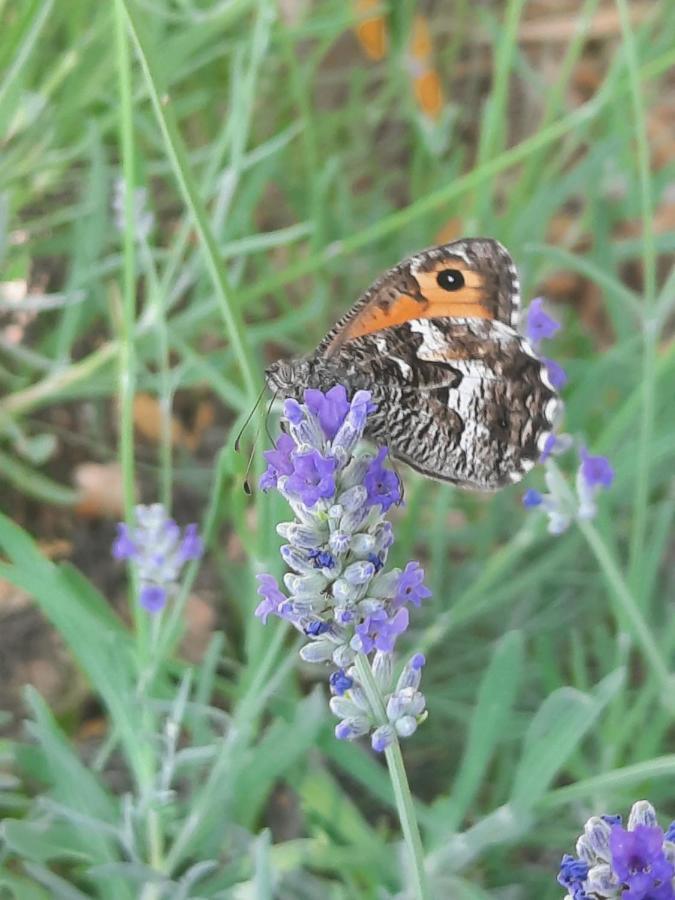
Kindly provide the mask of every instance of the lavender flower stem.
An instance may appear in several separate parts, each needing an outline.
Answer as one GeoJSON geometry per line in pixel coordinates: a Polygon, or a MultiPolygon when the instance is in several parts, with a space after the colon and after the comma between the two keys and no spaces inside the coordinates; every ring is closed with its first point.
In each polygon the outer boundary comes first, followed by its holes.
{"type": "MultiPolygon", "coordinates": [[[[412,876],[414,880],[415,896],[420,900],[430,900],[431,896],[424,866],[424,853],[413,802],[398,738],[396,736],[393,741],[384,751],[394,794],[400,823],[410,856],[412,876]]],[[[358,652],[354,662],[360,682],[371,706],[380,724],[388,722],[385,710],[384,701],[375,679],[367,655],[358,652]]]]}

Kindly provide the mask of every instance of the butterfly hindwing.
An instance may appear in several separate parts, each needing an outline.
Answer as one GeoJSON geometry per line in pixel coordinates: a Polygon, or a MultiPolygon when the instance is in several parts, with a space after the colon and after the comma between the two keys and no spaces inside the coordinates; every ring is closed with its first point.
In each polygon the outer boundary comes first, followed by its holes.
{"type": "Polygon", "coordinates": [[[429,477],[483,489],[494,489],[520,478],[534,465],[557,414],[557,402],[542,365],[519,334],[503,323],[476,319],[459,321],[445,318],[435,320],[419,319],[354,339],[339,350],[336,361],[340,369],[353,368],[355,360],[368,360],[372,378],[370,385],[379,410],[372,416],[369,434],[375,441],[389,446],[394,455],[429,477]]]}

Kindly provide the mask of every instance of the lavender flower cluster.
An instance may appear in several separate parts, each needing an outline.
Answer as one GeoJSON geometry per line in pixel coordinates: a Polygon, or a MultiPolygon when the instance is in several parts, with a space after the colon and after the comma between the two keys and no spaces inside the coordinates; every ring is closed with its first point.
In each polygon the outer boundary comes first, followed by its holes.
{"type": "Polygon", "coordinates": [[[288,398],[284,403],[283,430],[274,449],[264,452],[268,465],[260,484],[264,490],[276,489],[287,500],[296,518],[276,527],[286,542],[280,554],[290,570],[284,577],[285,593],[270,574],[259,575],[257,616],[265,623],[271,614],[288,621],[308,638],[299,655],[309,663],[331,663],[336,667],[330,677],[331,709],[341,720],[334,731],[339,739],[352,739],[370,733],[373,748],[381,752],[398,737],[410,736],[425,716],[425,699],[419,688],[424,657],[416,653],[394,683],[392,656],[397,638],[409,627],[409,607],[417,607],[431,594],[424,584],[424,573],[418,562],[409,562],[403,570],[386,568],[388,552],[393,542],[393,529],[385,514],[403,499],[398,478],[386,464],[388,450],[382,447],[374,453],[358,449],[368,417],[376,408],[368,391],[357,391],[350,400],[344,387],[338,384],[325,393],[314,389],[304,391],[304,404],[288,398]],[[367,658],[386,710],[386,722],[371,705],[354,665],[359,654],[367,658]]]}
{"type": "Polygon", "coordinates": [[[622,826],[621,816],[615,815],[594,816],[588,820],[576,846],[577,857],[566,854],[561,863],[558,881],[568,892],[564,900],[594,900],[598,898],[620,898],[624,900],[675,900],[675,822],[671,823],[665,834],[658,824],[654,808],[645,800],[633,804],[626,828],[622,826]]]}
{"type": "MultiPolygon", "coordinates": [[[[548,528],[552,534],[562,534],[575,519],[593,519],[597,512],[596,498],[599,492],[610,487],[614,479],[614,470],[606,457],[590,455],[583,445],[578,450],[578,465],[575,480],[575,493],[569,490],[565,481],[555,467],[548,465],[545,477],[548,492],[542,492],[535,489],[528,489],[523,496],[523,505],[528,509],[540,509],[546,513],[549,521],[548,528]]],[[[528,307],[526,333],[529,340],[540,353],[541,342],[552,338],[560,329],[561,325],[545,311],[543,298],[536,298],[528,307]]],[[[546,442],[540,460],[544,465],[555,456],[562,456],[574,447],[575,443],[569,434],[550,434],[546,442]]],[[[556,361],[541,355],[547,367],[549,379],[555,389],[561,389],[567,383],[567,375],[564,370],[556,361]]]]}
{"type": "Polygon", "coordinates": [[[168,516],[162,504],[135,506],[135,524],[132,529],[122,522],[117,525],[117,535],[112,548],[113,557],[118,560],[128,560],[135,566],[140,582],[139,602],[147,612],[156,613],[162,610],[179,580],[182,569],[186,562],[201,557],[203,550],[203,543],[198,533],[197,524],[190,524],[182,531],[175,521],[168,516]]]}

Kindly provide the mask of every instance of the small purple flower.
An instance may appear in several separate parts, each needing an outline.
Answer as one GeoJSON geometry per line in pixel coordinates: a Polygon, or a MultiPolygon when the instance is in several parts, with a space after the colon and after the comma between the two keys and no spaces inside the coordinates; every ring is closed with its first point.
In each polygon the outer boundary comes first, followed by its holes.
{"type": "Polygon", "coordinates": [[[113,544],[112,551],[113,557],[118,560],[134,559],[138,554],[138,548],[132,539],[127,525],[123,523],[118,523],[117,528],[117,536],[113,544]]]}
{"type": "Polygon", "coordinates": [[[130,528],[123,523],[118,524],[117,536],[112,547],[112,555],[119,560],[130,560],[141,587],[139,601],[148,612],[156,612],[164,606],[180,578],[183,567],[187,561],[197,559],[202,555],[204,547],[196,524],[189,524],[183,532],[176,522],[168,516],[163,504],[137,505],[134,510],[135,524],[130,528]]]}
{"type": "Polygon", "coordinates": [[[329,683],[332,693],[338,696],[342,696],[352,687],[354,682],[352,678],[345,673],[342,668],[331,674],[329,678],[329,683]]]}
{"type": "Polygon", "coordinates": [[[609,488],[614,480],[614,470],[606,457],[602,456],[591,456],[584,447],[581,452],[581,475],[588,488],[593,488],[598,487],[609,488]]]}
{"type": "MultiPolygon", "coordinates": [[[[543,463],[553,454],[556,447],[557,437],[552,431],[548,435],[544,443],[544,446],[540,458],[540,462],[543,463]]],[[[528,505],[524,503],[524,505],[528,505]]]]}
{"type": "Polygon", "coordinates": [[[603,821],[611,827],[617,825],[622,825],[622,816],[619,814],[605,814],[600,817],[603,821]]]}
{"type": "Polygon", "coordinates": [[[664,835],[664,840],[672,842],[675,842],[675,821],[672,821],[664,835]]]}
{"type": "Polygon", "coordinates": [[[417,561],[411,561],[406,566],[405,570],[400,574],[397,585],[395,601],[397,605],[411,604],[417,607],[421,606],[421,601],[431,596],[431,592],[424,584],[424,571],[417,561]]]}
{"type": "Polygon", "coordinates": [[[531,303],[527,312],[527,324],[526,328],[528,338],[534,342],[552,338],[560,328],[560,324],[546,313],[543,308],[543,298],[536,298],[531,303]]]}
{"type": "Polygon", "coordinates": [[[198,533],[198,526],[193,523],[188,525],[185,529],[184,535],[178,551],[179,557],[184,561],[195,560],[200,558],[203,552],[204,548],[203,542],[198,533]]]}
{"type": "MultiPolygon", "coordinates": [[[[666,860],[663,850],[664,833],[660,827],[651,827],[638,824],[633,831],[629,831],[616,824],[612,829],[610,840],[611,859],[613,868],[618,877],[632,888],[653,887],[660,881],[673,878],[673,866],[666,860]],[[643,877],[646,873],[650,880],[648,883],[643,877]]],[[[672,891],[664,896],[673,897],[672,891]]]]}
{"type": "Polygon", "coordinates": [[[583,890],[583,883],[588,876],[589,868],[587,863],[568,854],[565,854],[562,859],[559,873],[557,879],[562,886],[572,891],[572,896],[576,899],[578,897],[583,898],[586,896],[583,890]]]}
{"type": "Polygon", "coordinates": [[[423,653],[416,653],[411,659],[409,664],[411,668],[415,670],[419,670],[423,668],[426,664],[426,659],[423,653]]]}
{"type": "Polygon", "coordinates": [[[167,592],[165,588],[159,585],[153,584],[146,584],[141,587],[139,601],[142,607],[149,613],[157,613],[165,606],[167,598],[167,592]]]}
{"type": "Polygon", "coordinates": [[[566,385],[568,378],[566,371],[557,361],[547,357],[543,357],[542,360],[545,363],[550,383],[556,390],[560,390],[566,385]]]}
{"type": "Polygon", "coordinates": [[[274,449],[264,451],[263,455],[268,463],[268,467],[261,477],[260,482],[261,489],[266,491],[276,487],[279,475],[290,475],[293,471],[293,464],[291,460],[291,454],[296,448],[295,440],[287,433],[283,432],[279,437],[274,449]]]}
{"type": "Polygon", "coordinates": [[[335,559],[330,552],[318,549],[313,549],[308,552],[309,559],[313,561],[314,565],[318,568],[333,568],[335,565],[335,559]]]}
{"type": "Polygon", "coordinates": [[[254,614],[265,624],[269,614],[280,615],[282,605],[288,600],[281,591],[275,578],[268,574],[260,574],[256,576],[259,586],[256,593],[263,598],[256,608],[254,614]]]}
{"type": "Polygon", "coordinates": [[[529,488],[522,497],[522,503],[525,508],[533,508],[542,504],[543,500],[543,495],[535,489],[529,488]]]}
{"type": "Polygon", "coordinates": [[[293,460],[293,472],[287,478],[285,487],[289,494],[297,496],[304,505],[311,508],[321,499],[333,496],[335,492],[335,474],[337,463],[333,457],[324,457],[318,450],[312,449],[307,451],[295,453],[293,460]]]}
{"type": "Polygon", "coordinates": [[[385,652],[392,652],[397,638],[401,634],[407,629],[409,622],[409,616],[406,608],[400,608],[390,619],[385,610],[379,610],[366,617],[363,622],[356,627],[356,633],[359,639],[361,652],[368,654],[375,649],[385,652]]]}
{"type": "Polygon", "coordinates": [[[319,422],[326,439],[332,440],[343,423],[350,409],[350,403],[347,398],[346,390],[343,385],[338,384],[328,390],[325,394],[317,389],[306,389],[304,393],[304,400],[309,411],[315,415],[319,422]]]}
{"type": "Polygon", "coordinates": [[[369,466],[364,479],[364,484],[368,493],[367,502],[369,506],[379,504],[385,513],[392,505],[400,503],[401,497],[401,490],[398,478],[394,472],[386,468],[383,464],[388,454],[387,447],[381,447],[369,466]]]}
{"type": "Polygon", "coordinates": [[[330,625],[327,623],[320,620],[316,620],[305,626],[304,630],[306,635],[314,637],[317,637],[330,631],[330,625]]]}

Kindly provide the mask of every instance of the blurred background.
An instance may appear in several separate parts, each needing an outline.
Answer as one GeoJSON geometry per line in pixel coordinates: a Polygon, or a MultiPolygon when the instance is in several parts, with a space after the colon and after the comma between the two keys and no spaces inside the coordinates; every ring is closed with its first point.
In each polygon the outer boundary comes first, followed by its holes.
{"type": "MultiPolygon", "coordinates": [[[[381,271],[420,248],[469,234],[495,237],[508,246],[521,272],[524,302],[542,294],[564,327],[551,352],[569,374],[564,428],[613,460],[618,476],[594,526],[671,666],[675,641],[672,611],[675,424],[673,321],[675,295],[675,5],[665,0],[496,0],[388,3],[365,0],[137,0],[114,4],[27,0],[0,3],[0,510],[33,537],[43,559],[72,564],[128,623],[124,570],[109,557],[114,528],[130,498],[168,503],[178,522],[200,521],[211,509],[211,544],[187,603],[182,642],[167,672],[202,663],[215,633],[221,634],[211,703],[226,710],[258,665],[271,635],[254,620],[256,570],[276,566],[274,524],[286,515],[279,499],[243,493],[244,459],[231,446],[271,360],[307,352],[381,271]],[[134,190],[133,230],[124,228],[124,196],[134,190]],[[119,38],[119,16],[128,26],[126,43],[119,38]]],[[[395,515],[395,563],[420,558],[433,594],[405,640],[426,650],[428,722],[404,748],[428,848],[450,897],[557,898],[556,867],[592,811],[623,811],[642,794],[675,818],[672,714],[663,703],[663,689],[614,601],[617,584],[576,529],[557,539],[521,507],[522,485],[487,498],[425,483],[406,470],[407,506],[395,515]],[[533,740],[546,749],[528,801],[527,748],[533,740]],[[517,795],[518,815],[498,814],[517,795]]],[[[317,705],[309,731],[251,756],[261,773],[250,809],[242,795],[232,820],[253,835],[265,827],[295,850],[274,862],[284,873],[275,896],[385,897],[398,888],[385,843],[396,833],[383,770],[364,748],[335,744],[329,712],[317,705]]],[[[81,758],[90,760],[109,733],[110,716],[49,602],[15,580],[0,580],[0,705],[6,758],[24,760],[0,811],[21,818],[47,777],[26,750],[24,684],[34,685],[81,758]]],[[[293,727],[294,709],[310,695],[317,673],[291,670],[255,727],[293,727]]],[[[114,757],[99,769],[113,797],[126,790],[114,757]]],[[[41,859],[78,884],[77,862],[41,859]]],[[[20,847],[10,845],[6,858],[15,871],[20,847]]],[[[542,487],[537,470],[525,486],[542,487]]]]}

